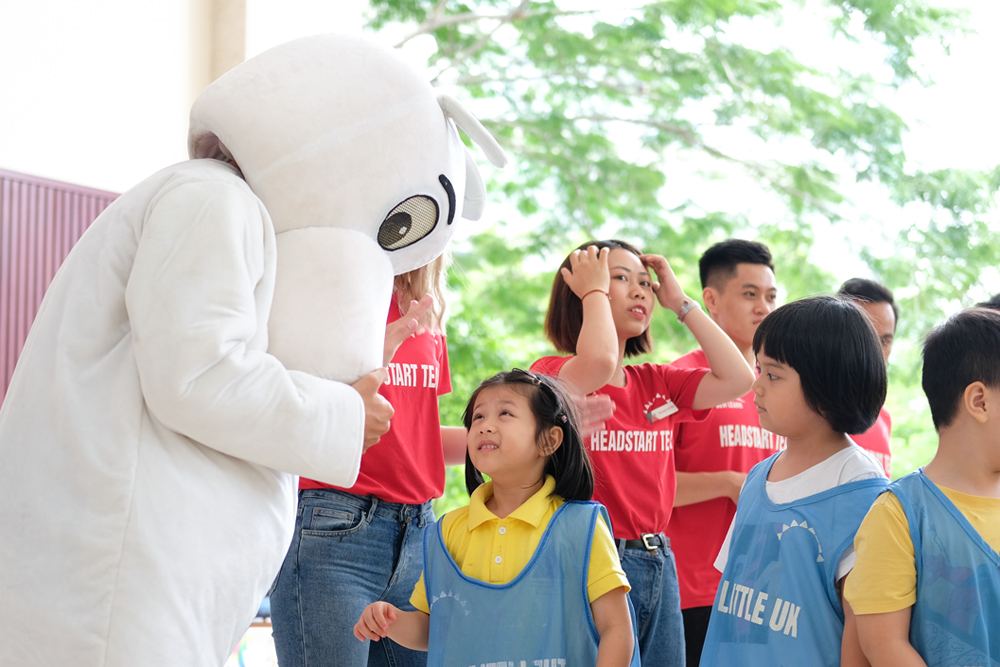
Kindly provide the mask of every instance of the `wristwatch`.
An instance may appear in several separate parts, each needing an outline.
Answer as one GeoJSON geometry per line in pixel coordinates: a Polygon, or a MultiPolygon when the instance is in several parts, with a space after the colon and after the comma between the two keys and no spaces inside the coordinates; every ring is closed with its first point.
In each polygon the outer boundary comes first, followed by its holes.
{"type": "Polygon", "coordinates": [[[700,308],[699,304],[695,301],[688,301],[686,300],[678,312],[678,321],[683,323],[684,319],[691,310],[698,308],[700,308]]]}

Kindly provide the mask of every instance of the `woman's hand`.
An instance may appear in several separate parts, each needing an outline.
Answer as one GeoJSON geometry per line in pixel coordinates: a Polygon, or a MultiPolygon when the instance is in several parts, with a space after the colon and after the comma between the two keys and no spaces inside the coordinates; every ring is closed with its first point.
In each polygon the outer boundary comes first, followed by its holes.
{"type": "Polygon", "coordinates": [[[609,248],[600,249],[595,246],[590,246],[583,250],[576,250],[570,256],[570,269],[562,268],[561,273],[566,283],[577,297],[583,298],[590,291],[599,290],[608,295],[610,284],[610,273],[608,264],[609,248]]]}
{"type": "Polygon", "coordinates": [[[429,294],[424,296],[418,301],[410,301],[401,317],[397,320],[387,325],[386,329],[384,345],[383,366],[387,366],[404,340],[409,337],[423,332],[423,327],[419,324],[419,320],[434,304],[434,298],[429,294]]]}
{"type": "Polygon", "coordinates": [[[645,254],[640,257],[644,264],[654,271],[658,280],[653,282],[653,290],[656,295],[661,306],[678,314],[685,301],[691,301],[685,294],[668,262],[662,255],[645,254]]]}
{"type": "Polygon", "coordinates": [[[608,262],[610,250],[589,246],[585,249],[574,251],[570,256],[570,269],[561,268],[561,274],[569,287],[582,302],[583,319],[575,345],[574,356],[563,365],[559,372],[559,378],[570,385],[582,395],[592,393],[612,380],[620,361],[618,337],[610,302],[610,272],[608,262]]]}

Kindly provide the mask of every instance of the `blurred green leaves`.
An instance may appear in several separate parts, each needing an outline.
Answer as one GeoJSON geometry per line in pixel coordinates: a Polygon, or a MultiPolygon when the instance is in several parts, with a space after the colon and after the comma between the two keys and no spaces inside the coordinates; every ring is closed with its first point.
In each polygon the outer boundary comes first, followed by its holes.
{"type": "MultiPolygon", "coordinates": [[[[924,171],[908,162],[904,150],[905,121],[888,102],[897,88],[912,81],[927,83],[918,59],[920,48],[944,48],[963,27],[964,14],[919,0],[635,0],[626,9],[580,0],[521,1],[371,0],[370,27],[434,42],[428,62],[435,85],[449,87],[471,107],[514,159],[505,171],[495,173],[487,186],[499,220],[455,249],[452,271],[449,334],[454,395],[442,403],[447,422],[455,424],[470,390],[484,377],[551,352],[541,334],[550,281],[566,252],[589,238],[621,237],[668,258],[689,294],[700,295],[696,259],[712,243],[733,235],[765,241],[775,256],[778,280],[790,299],[838,288],[839,279],[816,265],[816,229],[859,222],[867,230],[852,244],[875,278],[897,291],[903,312],[898,337],[904,341],[891,366],[890,408],[908,413],[895,419],[901,442],[928,442],[929,419],[919,411],[919,340],[923,331],[946,314],[985,297],[983,275],[996,269],[1000,246],[995,210],[1000,171],[924,171]],[[802,7],[822,19],[814,37],[844,50],[823,63],[809,62],[771,36],[802,7]],[[856,198],[857,184],[874,183],[899,207],[891,219],[875,219],[856,198]],[[751,183],[772,206],[765,215],[740,201],[735,179],[751,183]],[[868,45],[864,60],[845,57],[851,45],[868,45]]],[[[654,318],[657,360],[666,361],[691,348],[695,341],[670,316],[654,318]]]]}

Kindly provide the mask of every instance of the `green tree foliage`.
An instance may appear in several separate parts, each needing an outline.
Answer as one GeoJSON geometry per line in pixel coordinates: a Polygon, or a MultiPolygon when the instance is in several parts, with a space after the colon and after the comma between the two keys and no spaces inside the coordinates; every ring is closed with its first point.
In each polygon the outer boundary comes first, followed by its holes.
{"type": "MultiPolygon", "coordinates": [[[[449,328],[454,395],[442,404],[446,421],[457,424],[471,389],[483,377],[551,352],[541,335],[548,290],[557,266],[568,251],[590,237],[622,237],[668,257],[689,293],[698,296],[697,259],[709,244],[730,236],[763,239],[775,254],[778,279],[788,299],[835,290],[842,279],[816,265],[815,233],[823,225],[861,224],[867,232],[851,246],[878,279],[897,291],[904,312],[890,374],[890,409],[895,417],[894,445],[902,472],[924,461],[933,438],[919,389],[919,335],[949,312],[985,297],[984,272],[993,271],[1000,252],[1000,234],[989,223],[1000,172],[923,171],[908,163],[903,148],[906,123],[891,105],[893,89],[913,81],[923,82],[917,48],[930,43],[946,49],[949,36],[962,29],[963,14],[915,0],[635,0],[625,9],[565,0],[371,0],[370,28],[403,34],[400,46],[417,39],[433,42],[428,64],[436,85],[449,88],[472,107],[514,159],[508,170],[494,173],[488,186],[500,220],[456,247],[450,283],[454,291],[449,328]],[[828,58],[829,66],[808,62],[779,40],[782,21],[805,10],[820,18],[814,38],[848,54],[865,45],[868,58],[828,58]],[[858,184],[874,184],[900,207],[894,220],[871,219],[857,196],[858,184]],[[741,201],[749,192],[767,204],[765,210],[741,201]]],[[[663,316],[654,319],[657,361],[667,361],[695,345],[685,329],[663,316]]]]}

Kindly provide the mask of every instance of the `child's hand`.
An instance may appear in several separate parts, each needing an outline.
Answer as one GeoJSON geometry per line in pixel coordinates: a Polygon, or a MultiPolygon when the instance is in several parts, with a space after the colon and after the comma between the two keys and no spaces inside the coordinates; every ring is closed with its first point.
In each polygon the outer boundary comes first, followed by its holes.
{"type": "Polygon", "coordinates": [[[607,294],[610,286],[610,275],[608,263],[609,249],[600,249],[595,246],[590,246],[583,250],[576,250],[570,256],[570,269],[562,268],[561,273],[565,281],[575,295],[582,299],[587,293],[596,290],[600,290],[607,294]]]}
{"type": "Polygon", "coordinates": [[[361,641],[368,639],[377,641],[389,635],[389,626],[397,620],[397,610],[392,604],[382,601],[370,604],[366,607],[354,628],[354,635],[361,641]]]}
{"type": "Polygon", "coordinates": [[[653,290],[657,297],[660,305],[676,313],[679,312],[687,298],[667,260],[663,256],[647,254],[641,256],[640,260],[654,271],[658,279],[653,284],[653,290]]]}

